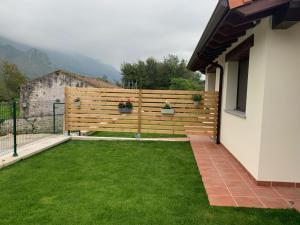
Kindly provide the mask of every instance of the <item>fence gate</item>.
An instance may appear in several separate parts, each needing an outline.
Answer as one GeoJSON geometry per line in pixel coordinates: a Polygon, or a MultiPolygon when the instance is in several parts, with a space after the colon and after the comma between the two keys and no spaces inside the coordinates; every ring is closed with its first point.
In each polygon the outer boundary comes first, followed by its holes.
{"type": "Polygon", "coordinates": [[[218,97],[218,92],[189,91],[179,90],[153,90],[94,88],[79,88],[67,87],[65,90],[65,129],[69,131],[108,131],[123,132],[146,133],[179,134],[193,134],[206,135],[214,137],[217,131],[218,97]],[[123,114],[119,112],[118,107],[119,102],[127,101],[129,98],[133,105],[133,111],[128,114],[123,114]],[[167,100],[175,111],[175,115],[165,115],[161,113],[161,108],[167,100]],[[203,96],[199,107],[194,105],[192,98],[195,94],[203,96]]]}

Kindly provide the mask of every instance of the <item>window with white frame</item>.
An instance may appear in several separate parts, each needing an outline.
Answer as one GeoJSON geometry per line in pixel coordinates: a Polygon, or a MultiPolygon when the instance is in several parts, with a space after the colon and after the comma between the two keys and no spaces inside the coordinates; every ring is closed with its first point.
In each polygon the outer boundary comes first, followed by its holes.
{"type": "Polygon", "coordinates": [[[238,115],[245,116],[246,109],[247,103],[247,91],[248,83],[249,61],[250,49],[254,43],[254,37],[252,36],[247,39],[239,45],[226,55],[227,67],[227,82],[226,105],[226,111],[238,115]]]}

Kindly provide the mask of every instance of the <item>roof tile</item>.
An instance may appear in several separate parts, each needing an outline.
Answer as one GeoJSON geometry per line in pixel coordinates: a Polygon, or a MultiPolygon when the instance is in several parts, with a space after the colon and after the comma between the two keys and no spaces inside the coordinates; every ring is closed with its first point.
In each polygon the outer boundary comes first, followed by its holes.
{"type": "Polygon", "coordinates": [[[249,3],[253,2],[253,0],[228,0],[230,9],[236,8],[249,3]]]}

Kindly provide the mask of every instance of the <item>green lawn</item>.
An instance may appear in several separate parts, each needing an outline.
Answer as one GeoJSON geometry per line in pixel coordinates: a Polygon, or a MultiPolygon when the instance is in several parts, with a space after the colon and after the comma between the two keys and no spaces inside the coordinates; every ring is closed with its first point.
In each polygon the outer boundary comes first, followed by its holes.
{"type": "Polygon", "coordinates": [[[222,225],[283,225],[300,224],[300,214],[293,210],[250,209],[244,208],[214,207],[209,206],[206,194],[197,169],[189,143],[143,142],[100,142],[70,141],[52,149],[11,166],[0,171],[0,224],[19,225],[42,225],[46,224],[65,225],[94,225],[98,224],[111,225],[201,225],[205,224],[222,225]]]}
{"type": "MultiPolygon", "coordinates": [[[[134,138],[136,134],[135,133],[121,132],[102,132],[98,131],[93,133],[89,136],[111,137],[123,137],[134,138]]],[[[141,137],[144,138],[166,138],[173,137],[171,138],[178,137],[186,137],[186,135],[174,134],[162,134],[144,133],[146,134],[141,134],[141,137]]]]}

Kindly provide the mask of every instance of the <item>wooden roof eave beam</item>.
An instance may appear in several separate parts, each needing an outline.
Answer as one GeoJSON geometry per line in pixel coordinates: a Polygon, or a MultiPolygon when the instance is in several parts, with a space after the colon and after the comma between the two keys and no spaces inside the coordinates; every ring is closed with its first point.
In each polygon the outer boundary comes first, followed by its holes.
{"type": "Polygon", "coordinates": [[[233,11],[235,11],[244,17],[247,17],[257,13],[264,12],[268,10],[273,9],[284,4],[289,3],[290,0],[265,0],[261,1],[254,1],[250,4],[247,4],[237,8],[233,11]]]}
{"type": "Polygon", "coordinates": [[[276,10],[273,16],[272,17],[272,28],[275,29],[287,29],[295,24],[300,21],[300,1],[297,0],[295,1],[292,0],[290,3],[283,6],[276,10]]]}

